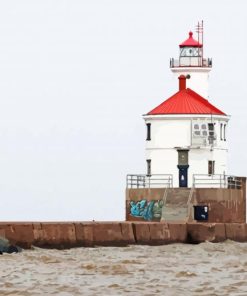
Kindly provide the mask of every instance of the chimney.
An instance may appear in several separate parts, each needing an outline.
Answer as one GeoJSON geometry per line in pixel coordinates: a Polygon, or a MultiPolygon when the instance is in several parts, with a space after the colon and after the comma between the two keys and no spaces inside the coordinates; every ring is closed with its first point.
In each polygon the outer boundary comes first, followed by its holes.
{"type": "Polygon", "coordinates": [[[190,75],[184,76],[186,75],[181,75],[178,77],[179,81],[179,91],[186,89],[186,79],[189,79],[190,77],[190,75]]]}
{"type": "Polygon", "coordinates": [[[186,89],[186,77],[183,75],[181,75],[178,77],[179,81],[179,91],[186,89]]]}

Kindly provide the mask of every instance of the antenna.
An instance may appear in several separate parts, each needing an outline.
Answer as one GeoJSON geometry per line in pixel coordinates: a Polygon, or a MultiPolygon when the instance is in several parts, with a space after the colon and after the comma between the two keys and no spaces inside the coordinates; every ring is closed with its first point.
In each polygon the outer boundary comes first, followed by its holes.
{"type": "Polygon", "coordinates": [[[198,22],[198,24],[196,26],[196,31],[198,35],[198,46],[200,43],[200,36],[201,38],[201,46],[202,44],[201,52],[201,56],[202,54],[201,59],[201,66],[203,66],[203,19],[200,24],[200,22],[198,22]]]}

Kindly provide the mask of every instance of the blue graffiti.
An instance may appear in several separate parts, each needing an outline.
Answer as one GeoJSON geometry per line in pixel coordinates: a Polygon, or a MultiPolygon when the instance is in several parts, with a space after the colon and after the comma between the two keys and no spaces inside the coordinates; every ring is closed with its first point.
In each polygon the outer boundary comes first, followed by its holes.
{"type": "Polygon", "coordinates": [[[130,204],[130,213],[132,216],[142,218],[149,221],[153,219],[154,218],[154,214],[153,210],[155,203],[155,201],[146,202],[148,201],[144,199],[142,200],[137,202],[131,201],[130,204]]]}

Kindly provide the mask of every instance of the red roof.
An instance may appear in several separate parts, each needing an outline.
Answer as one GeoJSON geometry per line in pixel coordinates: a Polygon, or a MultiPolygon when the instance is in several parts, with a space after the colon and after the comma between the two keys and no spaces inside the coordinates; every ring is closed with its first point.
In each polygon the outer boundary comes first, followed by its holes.
{"type": "Polygon", "coordinates": [[[205,99],[195,92],[189,88],[179,91],[168,99],[155,108],[146,115],[176,114],[200,114],[227,115],[211,104],[205,99]]]}
{"type": "Polygon", "coordinates": [[[190,30],[189,34],[189,38],[179,45],[179,47],[202,47],[202,44],[201,44],[193,38],[193,34],[190,30]]]}

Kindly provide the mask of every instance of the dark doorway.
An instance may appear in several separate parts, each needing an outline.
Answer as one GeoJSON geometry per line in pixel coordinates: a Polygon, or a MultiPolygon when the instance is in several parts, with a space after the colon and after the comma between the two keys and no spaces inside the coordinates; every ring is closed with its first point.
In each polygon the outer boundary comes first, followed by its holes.
{"type": "Polygon", "coordinates": [[[189,165],[178,165],[179,173],[179,187],[188,187],[188,169],[189,165]]]}

